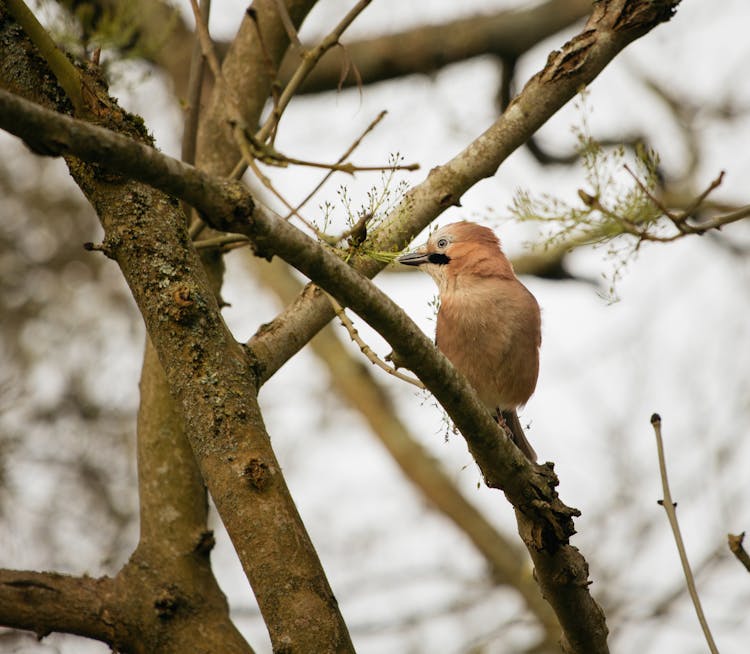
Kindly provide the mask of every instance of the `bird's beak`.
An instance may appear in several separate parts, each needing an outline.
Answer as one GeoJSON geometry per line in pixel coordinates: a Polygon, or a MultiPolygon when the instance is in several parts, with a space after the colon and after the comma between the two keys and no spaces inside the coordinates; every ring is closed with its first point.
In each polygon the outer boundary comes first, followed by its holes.
{"type": "Polygon", "coordinates": [[[405,253],[396,258],[395,261],[401,264],[411,266],[417,266],[431,262],[429,261],[429,253],[425,251],[416,251],[405,253]]]}

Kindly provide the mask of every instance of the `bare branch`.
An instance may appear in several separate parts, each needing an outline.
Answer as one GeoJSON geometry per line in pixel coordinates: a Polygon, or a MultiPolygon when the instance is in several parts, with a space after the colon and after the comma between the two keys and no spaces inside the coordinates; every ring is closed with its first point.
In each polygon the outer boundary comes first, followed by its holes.
{"type": "MultiPolygon", "coordinates": [[[[173,193],[179,188],[181,197],[190,197],[219,228],[246,234],[264,255],[279,254],[350,307],[381,332],[439,399],[461,430],[489,485],[503,489],[516,508],[520,531],[534,561],[541,587],[557,612],[563,626],[565,647],[572,651],[605,652],[607,631],[601,611],[588,592],[587,567],[579,552],[567,542],[573,530],[572,517],[578,513],[561,503],[554,489],[557,481],[551,466],[533,467],[509,444],[473,392],[410,320],[381,292],[337,258],[285,222],[272,218],[258,209],[243,187],[213,178],[157,154],[140,161],[142,170],[132,173],[173,193]]],[[[429,221],[444,207],[456,202],[469,185],[493,173],[501,161],[560,104],[573,95],[581,83],[591,79],[622,47],[671,15],[674,4],[659,5],[631,0],[626,13],[623,2],[597,2],[588,28],[550,58],[545,69],[530,82],[499,122],[479,139],[485,147],[478,151],[476,142],[450,164],[462,166],[458,172],[447,166],[432,172],[429,184],[407,195],[409,223],[404,227],[402,218],[375,237],[404,243],[423,219],[429,221]],[[545,103],[533,101],[544,88],[545,103]]],[[[121,153],[107,152],[106,164],[114,168],[129,161],[121,153]]],[[[142,307],[149,325],[160,305],[142,307]]],[[[145,290],[140,279],[134,280],[134,295],[142,300],[145,290]]],[[[180,244],[170,237],[168,242],[181,255],[180,244]]],[[[89,146],[94,156],[101,156],[102,148],[89,146]]],[[[135,248],[135,244],[123,243],[120,248],[135,248]]],[[[33,141],[35,136],[24,130],[25,137],[33,141]]],[[[195,410],[186,403],[188,417],[195,410]]],[[[58,147],[67,147],[64,135],[58,147]]],[[[159,228],[157,236],[171,233],[159,228]]],[[[137,255],[128,249],[123,255],[137,255]]],[[[201,444],[195,443],[201,455],[201,444]]]]}
{"type": "MultiPolygon", "coordinates": [[[[274,80],[278,65],[289,44],[289,36],[281,21],[273,2],[260,2],[247,10],[229,52],[222,63],[222,73],[225,79],[231,81],[231,87],[240,101],[239,109],[247,126],[247,133],[251,134],[254,130],[269,93],[274,94],[274,80]]],[[[226,98],[223,93],[214,93],[205,111],[199,132],[198,150],[201,154],[200,167],[215,175],[227,177],[241,155],[236,132],[227,125],[232,118],[226,98]]],[[[294,25],[299,25],[317,0],[289,0],[286,4],[289,17],[294,25]]]]}
{"type": "Polygon", "coordinates": [[[44,58],[61,87],[63,88],[77,115],[81,116],[86,114],[87,102],[90,98],[84,97],[84,90],[88,91],[88,96],[93,96],[84,81],[80,73],[57,46],[44,28],[39,22],[23,0],[6,0],[7,7],[14,17],[34,43],[44,58]]]}
{"type": "MultiPolygon", "coordinates": [[[[190,165],[195,163],[198,124],[200,113],[200,101],[202,93],[205,65],[205,58],[202,52],[200,37],[195,39],[191,56],[187,98],[187,111],[184,122],[181,149],[181,159],[190,165]]],[[[210,14],[211,0],[201,0],[200,11],[200,17],[201,23],[207,25],[210,14]]],[[[190,208],[184,205],[183,209],[188,219],[195,223],[198,219],[198,215],[192,215],[190,208]]],[[[197,232],[193,237],[197,236],[197,232]]]]}
{"type": "Polygon", "coordinates": [[[725,173],[723,171],[709,184],[705,190],[689,203],[687,208],[677,213],[671,210],[657,197],[653,193],[632,170],[629,166],[625,165],[625,169],[631,176],[644,194],[674,226],[677,232],[669,236],[660,236],[649,231],[650,222],[636,223],[627,220],[604,207],[597,198],[590,198],[591,206],[611,217],[616,222],[622,225],[626,232],[638,237],[642,241],[651,241],[663,243],[671,242],[688,235],[702,235],[711,230],[718,230],[723,226],[747,218],[750,214],[750,205],[706,219],[697,224],[688,223],[687,219],[700,208],[710,193],[721,185],[725,173]]]}
{"type": "Polygon", "coordinates": [[[743,544],[745,533],[745,531],[738,535],[728,534],[728,545],[730,550],[745,568],[750,573],[750,557],[744,547],[743,544]]]}
{"type": "Polygon", "coordinates": [[[399,372],[398,370],[390,366],[377,356],[367,343],[363,340],[349,318],[347,317],[344,309],[332,296],[328,295],[329,300],[341,322],[349,334],[352,341],[358,345],[362,353],[369,361],[389,374],[420,389],[425,389],[424,384],[417,379],[399,372]]]}
{"type": "Polygon", "coordinates": [[[709,195],[711,193],[722,184],[725,172],[721,171],[718,176],[714,179],[702,193],[696,197],[692,203],[685,209],[682,212],[675,220],[678,223],[683,223],[689,217],[699,208],[701,207],[709,195]]]}
{"type": "Polygon", "coordinates": [[[301,47],[301,43],[296,29],[283,0],[275,0],[276,7],[283,25],[286,31],[290,41],[290,43],[296,47],[301,47]]]}
{"type": "MultiPolygon", "coordinates": [[[[300,93],[315,93],[382,81],[416,73],[431,74],[447,65],[483,55],[517,58],[533,46],[589,14],[592,3],[588,0],[548,0],[532,7],[500,11],[451,20],[441,24],[421,26],[394,33],[346,43],[346,49],[332,49],[317,65],[300,88],[300,93]],[[358,71],[358,78],[341,75],[348,64],[358,71]]],[[[291,56],[286,58],[279,74],[282,80],[290,80],[298,65],[298,60],[291,56]]]]}
{"type": "Polygon", "coordinates": [[[659,503],[665,509],[675,540],[689,593],[695,609],[700,625],[705,637],[710,651],[714,654],[719,654],[703,611],[687,556],[676,515],[676,503],[673,502],[668,482],[665,457],[661,432],[661,417],[655,413],[651,418],[656,440],[660,473],[664,497],[659,503]]]}
{"type": "MultiPolygon", "coordinates": [[[[355,6],[350,9],[330,33],[314,48],[303,53],[302,61],[295,71],[266,121],[256,135],[259,141],[264,141],[270,136],[275,135],[277,126],[284,111],[302,83],[324,54],[338,43],[343,33],[363,10],[370,4],[372,0],[359,0],[355,6]]],[[[278,0],[284,24],[289,32],[290,26],[296,40],[291,40],[296,45],[301,46],[282,0],[278,0]]]]}
{"type": "Polygon", "coordinates": [[[111,578],[76,577],[49,572],[0,570],[0,624],[33,631],[40,639],[54,631],[77,634],[109,643],[115,642],[114,628],[103,619],[104,597],[113,596],[114,584],[111,578]]]}
{"type": "MultiPolygon", "coordinates": [[[[667,20],[676,4],[656,5],[646,2],[617,0],[595,3],[594,13],[582,32],[550,56],[544,69],[533,77],[504,113],[482,134],[451,160],[433,169],[424,181],[410,190],[379,227],[368,236],[368,247],[378,251],[397,251],[403,249],[411,239],[446,209],[459,203],[461,196],[477,182],[494,174],[502,162],[584,86],[590,83],[615,55],[626,45],[653,27],[660,21],[667,20]],[[627,20],[619,20],[625,6],[632,12],[627,20]],[[643,16],[642,11],[650,15],[650,22],[643,16]]],[[[278,328],[256,335],[251,342],[254,346],[262,344],[268,355],[266,374],[270,375],[314,335],[334,315],[326,298],[309,291],[280,315],[276,321],[278,328]]],[[[368,277],[376,275],[384,265],[371,259],[355,258],[352,265],[368,277]]]]}
{"type": "Polygon", "coordinates": [[[230,234],[204,239],[194,242],[194,247],[199,250],[204,249],[218,248],[225,251],[241,246],[251,246],[252,243],[246,236],[230,234]]]}

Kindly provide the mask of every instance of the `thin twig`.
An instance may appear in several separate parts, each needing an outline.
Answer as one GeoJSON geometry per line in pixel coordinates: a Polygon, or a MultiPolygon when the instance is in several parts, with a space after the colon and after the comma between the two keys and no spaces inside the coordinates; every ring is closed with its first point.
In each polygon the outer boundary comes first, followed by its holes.
{"type": "Polygon", "coordinates": [[[344,172],[352,175],[357,172],[368,172],[390,170],[404,170],[413,171],[419,169],[419,163],[400,165],[391,164],[368,166],[360,166],[350,163],[341,163],[340,161],[335,163],[317,162],[299,159],[281,153],[271,145],[263,143],[256,136],[244,131],[240,134],[236,134],[240,145],[240,149],[246,164],[248,158],[257,159],[268,165],[280,167],[286,167],[291,164],[295,165],[328,169],[333,171],[344,172]]]}
{"type": "Polygon", "coordinates": [[[692,227],[695,234],[701,234],[711,230],[718,229],[724,225],[736,222],[750,216],[750,205],[746,205],[728,213],[718,215],[697,225],[692,227]]]}
{"type": "Polygon", "coordinates": [[[730,550],[746,569],[750,573],[750,556],[744,548],[743,546],[743,542],[745,535],[743,531],[740,535],[728,534],[728,545],[730,550]]]}
{"type": "MultiPolygon", "coordinates": [[[[197,129],[200,112],[200,103],[205,66],[205,61],[199,36],[195,40],[191,58],[187,96],[187,108],[182,141],[182,160],[190,164],[194,164],[195,158],[197,129]]],[[[201,24],[207,24],[210,13],[211,0],[200,0],[200,14],[201,24]]]]}
{"type": "Polygon", "coordinates": [[[297,47],[301,47],[301,43],[297,32],[290,16],[284,0],[276,0],[276,5],[279,16],[289,38],[291,43],[297,47]]]}
{"type": "Polygon", "coordinates": [[[392,375],[421,389],[426,388],[420,380],[400,372],[387,364],[375,354],[372,350],[359,335],[357,330],[346,314],[344,308],[339,304],[335,298],[328,294],[326,294],[336,314],[339,318],[342,324],[347,330],[352,341],[358,345],[361,351],[370,362],[392,375]]]}
{"type": "MultiPolygon", "coordinates": [[[[195,162],[198,125],[200,113],[200,102],[202,95],[205,66],[205,58],[203,54],[200,38],[196,36],[191,55],[187,96],[187,110],[184,123],[181,150],[181,159],[192,166],[195,162]]],[[[196,237],[200,232],[199,227],[204,224],[195,210],[183,202],[183,210],[190,223],[192,232],[195,224],[196,237]]],[[[211,0],[200,0],[200,16],[202,24],[207,24],[210,14],[211,0]]]]}
{"type": "Polygon", "coordinates": [[[335,163],[315,162],[297,159],[287,156],[282,156],[285,162],[291,164],[309,167],[328,169],[335,172],[343,172],[352,175],[356,172],[377,172],[387,170],[399,170],[414,171],[419,169],[420,165],[416,163],[400,165],[390,165],[357,166],[351,163],[335,163]]]}
{"type": "Polygon", "coordinates": [[[213,238],[200,240],[194,243],[194,247],[199,250],[204,249],[215,248],[228,249],[228,246],[250,245],[252,242],[246,236],[234,234],[226,234],[228,235],[218,236],[213,238]]]}
{"type": "MultiPolygon", "coordinates": [[[[261,128],[256,135],[259,141],[264,141],[273,134],[282,114],[304,80],[326,52],[338,43],[340,37],[362,11],[370,4],[372,0],[360,0],[341,20],[327,36],[313,49],[303,53],[302,60],[284,89],[276,105],[261,128]]],[[[282,13],[280,8],[280,15],[288,32],[291,28],[290,38],[296,37],[296,33],[287,13],[282,13]]],[[[296,45],[301,45],[297,38],[296,45]]]]}
{"type": "Polygon", "coordinates": [[[721,170],[719,174],[699,196],[678,216],[677,220],[681,222],[685,221],[693,212],[701,206],[710,193],[722,184],[725,171],[721,170]]]}
{"type": "Polygon", "coordinates": [[[195,217],[193,218],[188,230],[190,238],[193,242],[197,239],[205,228],[206,224],[202,219],[196,211],[195,217]]]}
{"type": "Polygon", "coordinates": [[[662,243],[669,243],[688,235],[701,235],[712,230],[718,230],[723,226],[743,219],[750,216],[750,204],[727,213],[717,215],[698,224],[692,224],[685,222],[703,203],[711,192],[721,185],[724,175],[724,170],[708,185],[706,189],[691,202],[687,209],[681,211],[677,214],[671,211],[660,201],[626,163],[624,167],[647,197],[674,226],[678,231],[670,236],[659,236],[649,232],[649,226],[646,222],[641,226],[616,214],[602,205],[598,198],[579,194],[587,205],[610,217],[623,227],[625,232],[638,237],[640,241],[650,241],[662,243]]]}
{"type": "Polygon", "coordinates": [[[57,47],[49,34],[23,0],[7,0],[6,4],[11,14],[29,37],[37,48],[73,106],[76,115],[80,117],[88,115],[89,110],[96,108],[96,94],[91,88],[86,76],[81,74],[61,49],[57,47]]]}
{"type": "MultiPolygon", "coordinates": [[[[366,128],[362,133],[347,149],[339,158],[336,163],[341,163],[349,157],[356,148],[360,145],[362,141],[377,125],[386,115],[387,111],[383,110],[376,117],[366,128]]],[[[334,170],[329,170],[314,189],[296,206],[295,211],[299,211],[322,187],[333,174],[334,170]]],[[[295,213],[291,212],[284,217],[285,221],[290,219],[295,213]]]]}
{"type": "Polygon", "coordinates": [[[630,168],[628,164],[624,164],[624,168],[630,175],[642,191],[661,212],[673,222],[676,223],[678,219],[651,191],[642,181],[634,171],[630,168]]]}
{"type": "MultiPolygon", "coordinates": [[[[317,47],[310,51],[304,53],[301,62],[279,98],[274,97],[274,107],[265,123],[258,131],[255,136],[258,143],[265,142],[269,136],[275,135],[275,130],[284,110],[301,84],[326,51],[338,43],[338,40],[344,31],[364,8],[369,4],[372,0],[361,0],[342,19],[317,47]]],[[[240,179],[245,172],[247,164],[243,156],[235,165],[231,174],[231,179],[240,179]]],[[[289,19],[288,14],[280,13],[282,20],[289,19]]],[[[250,14],[251,18],[255,18],[254,14],[250,14]]],[[[256,21],[260,38],[260,31],[256,21]]],[[[289,31],[289,27],[285,28],[289,31]]]]}
{"type": "Polygon", "coordinates": [[[208,30],[208,13],[204,16],[198,4],[198,0],[190,0],[195,22],[196,30],[204,57],[208,63],[216,82],[225,87],[220,63],[212,40],[208,30]]]}
{"type": "Polygon", "coordinates": [[[719,654],[714,641],[703,611],[687,556],[676,515],[676,505],[672,500],[668,482],[665,458],[661,430],[661,419],[659,414],[654,413],[651,418],[651,422],[655,434],[664,498],[658,502],[665,508],[670,526],[673,532],[683,570],[686,580],[687,587],[711,654],[719,654]]]}
{"type": "Polygon", "coordinates": [[[315,233],[317,237],[327,241],[326,235],[317,228],[313,223],[302,216],[283,196],[273,185],[270,179],[262,173],[252,156],[246,156],[245,160],[252,171],[264,187],[265,186],[285,207],[285,208],[298,218],[301,222],[315,233]]]}

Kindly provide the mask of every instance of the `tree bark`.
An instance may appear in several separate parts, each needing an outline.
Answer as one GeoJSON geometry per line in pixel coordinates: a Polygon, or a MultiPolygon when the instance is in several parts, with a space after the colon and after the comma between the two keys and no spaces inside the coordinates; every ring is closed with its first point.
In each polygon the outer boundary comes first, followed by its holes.
{"type": "MultiPolygon", "coordinates": [[[[187,433],[203,477],[213,497],[255,593],[275,647],[299,651],[344,652],[352,650],[351,641],[316,554],[283,479],[257,405],[254,362],[228,332],[202,266],[190,243],[179,206],[173,199],[149,187],[68,156],[69,170],[98,214],[105,231],[104,250],[117,261],[139,307],[174,396],[179,400],[187,433]]],[[[0,62],[0,85],[61,111],[69,108],[42,61],[0,4],[0,62]]],[[[108,128],[129,134],[142,142],[150,143],[142,124],[118,108],[112,99],[102,95],[96,100],[105,108],[99,115],[108,128]]],[[[164,600],[170,606],[180,598],[169,597],[164,600]]]]}
{"type": "MultiPolygon", "coordinates": [[[[287,322],[284,316],[254,342],[249,356],[229,335],[173,200],[144,186],[69,157],[70,170],[100,215],[106,234],[103,249],[119,263],[142,313],[174,395],[179,398],[193,451],[257,594],[275,644],[292,641],[304,651],[343,651],[351,647],[332,596],[281,477],[255,399],[256,386],[297,350],[289,347],[287,322]]],[[[503,490],[516,508],[520,532],[534,560],[540,585],[561,621],[567,651],[607,652],[606,625],[600,609],[589,593],[586,561],[569,543],[576,511],[559,502],[552,465],[533,467],[506,441],[473,392],[410,320],[364,277],[290,225],[262,213],[242,187],[218,181],[155,154],[143,160],[139,170],[124,170],[203,209],[215,227],[248,235],[259,253],[283,257],[375,327],[429,387],[462,432],[489,485],[503,490]]],[[[444,167],[433,170],[425,183],[414,189],[369,243],[374,249],[402,244],[460,197],[473,183],[494,173],[504,158],[604,67],[624,46],[670,16],[677,2],[599,1],[583,32],[550,57],[544,69],[532,79],[496,124],[444,167]]],[[[87,132],[81,125],[48,116],[67,136],[59,140],[23,132],[28,141],[56,152],[73,151],[123,173],[121,152],[79,149],[75,131],[87,132]]],[[[303,339],[318,330],[324,301],[313,289],[296,305],[303,308],[296,317],[306,328],[303,339]]],[[[140,127],[115,109],[109,127],[124,127],[145,141],[140,127]]],[[[359,258],[355,263],[370,276],[380,267],[359,258]]],[[[49,88],[41,94],[48,102],[60,94],[49,88]]],[[[112,147],[127,149],[130,145],[114,139],[112,147]]],[[[18,131],[0,116],[7,130],[18,131]]],[[[24,88],[11,78],[13,89],[24,88]]]]}

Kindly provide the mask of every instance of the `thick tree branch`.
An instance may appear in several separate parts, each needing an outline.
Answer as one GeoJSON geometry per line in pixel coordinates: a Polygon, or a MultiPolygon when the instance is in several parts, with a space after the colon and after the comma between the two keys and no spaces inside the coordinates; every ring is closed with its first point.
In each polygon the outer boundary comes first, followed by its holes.
{"type": "Polygon", "coordinates": [[[207,528],[208,504],[203,480],[189,444],[184,435],[183,418],[171,395],[168,383],[151,342],[147,340],[140,384],[141,399],[138,414],[138,474],[140,517],[140,539],[135,552],[118,576],[118,581],[142,602],[153,606],[153,611],[141,613],[141,620],[150,622],[148,629],[141,623],[139,639],[146,651],[179,654],[197,649],[196,638],[200,637],[200,647],[207,652],[221,651],[230,654],[252,654],[252,650],[230,620],[228,604],[213,575],[209,557],[214,542],[213,535],[207,528]],[[200,616],[200,620],[189,620],[190,615],[200,616]]]}
{"type": "MultiPolygon", "coordinates": [[[[169,192],[186,191],[182,198],[201,209],[212,227],[247,235],[264,256],[275,254],[289,262],[377,329],[435,395],[464,435],[489,487],[502,488],[517,510],[524,540],[538,569],[543,591],[560,617],[565,610],[562,625],[567,641],[588,646],[590,651],[606,651],[606,629],[600,609],[588,593],[587,566],[580,554],[566,543],[573,532],[571,516],[577,513],[560,502],[554,489],[558,482],[550,466],[531,467],[521,453],[510,443],[468,385],[414,323],[375,285],[325,248],[288,223],[256,209],[249,194],[240,184],[219,180],[124,137],[41,108],[0,91],[0,126],[20,135],[38,134],[45,124],[56,128],[54,142],[58,150],[73,149],[78,156],[90,158],[113,168],[122,165],[122,172],[160,184],[169,192]],[[234,201],[237,211],[226,211],[234,201]]],[[[208,448],[200,421],[214,422],[204,414],[208,397],[193,396],[195,383],[204,384],[207,372],[202,357],[221,353],[209,347],[213,337],[214,306],[192,280],[161,282],[167,293],[145,299],[140,283],[131,287],[155,339],[159,334],[151,321],[164,314],[192,326],[190,338],[184,339],[203,354],[186,376],[177,363],[181,358],[179,350],[169,353],[176,344],[166,339],[166,351],[160,358],[177,393],[198,405],[183,407],[191,435],[195,431],[200,442],[194,443],[205,480],[223,476],[213,466],[238,467],[223,442],[208,448]]],[[[166,220],[163,226],[151,221],[149,231],[160,245],[154,267],[163,270],[161,246],[168,247],[170,254],[188,260],[180,229],[166,220]],[[177,230],[178,242],[170,233],[177,230]]],[[[262,457],[251,457],[239,474],[261,475],[263,488],[278,466],[267,451],[262,457]]],[[[227,396],[220,386],[213,391],[221,394],[224,416],[247,416],[251,410],[248,397],[227,396]]],[[[231,372],[234,386],[242,361],[230,358],[213,364],[231,372]]],[[[231,488],[210,488],[219,508],[231,488]]],[[[127,279],[144,272],[123,267],[127,279]]],[[[222,334],[223,347],[231,352],[232,346],[222,334]]],[[[243,524],[249,524],[250,515],[242,515],[243,524]]],[[[257,448],[256,438],[246,436],[257,448]]],[[[144,258],[140,250],[131,256],[144,258]]],[[[255,359],[262,366],[262,356],[255,359]]]]}
{"type": "MultiPolygon", "coordinates": [[[[517,58],[538,43],[589,14],[591,7],[591,0],[548,0],[534,7],[500,11],[493,14],[483,14],[454,20],[442,24],[422,26],[395,33],[351,42],[326,54],[300,88],[301,93],[316,93],[357,85],[358,79],[355,75],[342,76],[348,65],[356,68],[363,85],[414,74],[431,74],[449,64],[484,55],[494,55],[506,58],[517,58]]],[[[280,77],[285,83],[295,69],[295,56],[290,53],[280,70],[280,77]]]]}
{"type": "Polygon", "coordinates": [[[114,590],[114,579],[106,578],[76,577],[48,572],[41,572],[0,570],[0,624],[33,631],[40,638],[57,631],[75,634],[110,643],[117,642],[116,627],[103,619],[114,590]]]}
{"type": "MultiPolygon", "coordinates": [[[[502,488],[516,507],[520,531],[532,555],[543,591],[557,612],[565,633],[565,647],[572,651],[606,651],[606,628],[601,611],[589,594],[586,561],[567,542],[572,530],[571,516],[576,512],[564,506],[553,491],[557,481],[550,467],[531,468],[511,444],[507,442],[471,390],[412,323],[385,296],[345,264],[291,226],[253,210],[250,198],[240,187],[203,181],[211,197],[219,197],[230,191],[246,198],[239,213],[232,214],[206,201],[205,197],[186,199],[197,204],[217,227],[246,234],[263,253],[280,255],[358,313],[383,334],[406,361],[435,394],[462,431],[489,485],[502,488]]],[[[669,16],[673,5],[635,2],[625,3],[601,3],[597,7],[584,32],[567,44],[562,53],[554,53],[544,70],[534,78],[497,123],[450,164],[451,179],[444,179],[445,169],[431,172],[431,188],[416,188],[407,198],[412,219],[406,227],[391,222],[385,238],[403,242],[420,218],[429,222],[443,207],[455,202],[475,180],[490,175],[530,128],[536,128],[557,106],[573,94],[579,84],[592,78],[624,45],[669,16]],[[557,102],[533,104],[543,89],[552,93],[557,102]]],[[[162,182],[180,174],[168,163],[162,166],[162,182]]]]}
{"type": "MultiPolygon", "coordinates": [[[[329,371],[330,382],[342,397],[357,409],[407,478],[432,506],[454,523],[469,539],[491,567],[492,575],[496,583],[508,585],[517,590],[529,610],[540,623],[544,635],[534,648],[535,652],[556,651],[560,636],[559,623],[547,603],[542,599],[537,585],[525,571],[529,562],[515,544],[498,531],[473,504],[466,499],[430,453],[421,446],[408,427],[400,420],[387,392],[359,359],[350,356],[330,324],[311,340],[310,346],[329,371]]],[[[290,302],[299,292],[301,284],[284,261],[276,259],[267,264],[256,258],[253,273],[284,302],[290,302]]]]}
{"type": "MultiPolygon", "coordinates": [[[[115,578],[76,577],[49,572],[0,570],[0,624],[34,632],[40,639],[54,632],[69,633],[105,642],[115,650],[139,654],[196,652],[202,654],[219,651],[231,654],[247,654],[252,652],[225,616],[216,615],[216,604],[195,602],[204,590],[200,576],[192,584],[197,588],[187,588],[184,574],[155,586],[151,583],[160,572],[149,568],[159,562],[142,559],[131,560],[115,578]],[[187,619],[193,611],[205,611],[200,621],[187,619]],[[185,594],[196,589],[200,592],[192,597],[185,594]]],[[[220,612],[227,614],[225,605],[220,612]]]]}
{"type": "MultiPolygon", "coordinates": [[[[347,55],[356,66],[364,84],[415,74],[430,74],[449,64],[486,54],[504,57],[518,57],[539,42],[587,15],[591,9],[591,0],[548,0],[535,7],[478,15],[429,26],[422,26],[383,36],[349,41],[345,46],[346,52],[331,52],[311,73],[301,91],[305,93],[337,90],[347,55]]],[[[120,45],[125,48],[136,48],[136,53],[164,69],[175,83],[179,98],[187,94],[188,69],[192,45],[192,31],[168,3],[152,0],[127,0],[133,8],[134,36],[131,43],[120,45]],[[163,45],[157,48],[147,46],[154,43],[163,45]],[[169,25],[169,33],[164,33],[164,25],[169,25]]],[[[279,73],[281,86],[287,85],[299,62],[299,57],[291,52],[284,60],[279,73]]],[[[97,0],[86,4],[98,6],[100,12],[92,18],[94,28],[99,18],[115,11],[118,4],[126,0],[97,0]]],[[[216,42],[220,56],[225,56],[230,46],[228,42],[216,42]]],[[[74,10],[82,0],[61,0],[62,4],[74,10]]],[[[354,81],[351,75],[344,80],[344,86],[350,86],[354,81]]]]}
{"type": "MultiPolygon", "coordinates": [[[[288,34],[279,18],[276,0],[255,0],[250,10],[244,16],[238,32],[222,64],[222,75],[240,103],[239,109],[246,125],[253,132],[277,74],[277,68],[289,44],[288,34]]],[[[220,93],[214,93],[203,117],[198,135],[198,166],[216,176],[227,176],[241,157],[229,120],[234,118],[228,113],[227,99],[220,93]]],[[[286,3],[289,16],[297,28],[315,3],[315,0],[290,0],[286,3]]]]}
{"type": "Polygon", "coordinates": [[[42,107],[0,88],[0,127],[24,140],[34,152],[48,156],[60,156],[71,154],[89,162],[108,161],[107,168],[130,178],[142,181],[147,178],[151,186],[164,190],[197,208],[224,217],[235,213],[241,216],[253,215],[255,203],[245,187],[239,183],[212,177],[194,167],[162,154],[158,150],[108,129],[77,120],[42,107]]]}
{"type": "MultiPolygon", "coordinates": [[[[482,134],[451,160],[433,169],[424,181],[409,191],[376,232],[370,234],[368,244],[372,250],[400,250],[448,207],[460,204],[460,197],[476,183],[495,174],[502,162],[519,147],[582,87],[590,83],[625,46],[671,16],[677,1],[650,2],[646,0],[606,0],[595,4],[593,13],[581,33],[549,56],[546,66],[530,80],[502,115],[482,134]]],[[[266,365],[261,382],[269,377],[335,315],[327,301],[314,287],[309,287],[266,329],[251,339],[251,345],[263,354],[266,365]]],[[[371,278],[385,266],[371,259],[355,259],[352,264],[365,275],[371,278]]]]}
{"type": "MultiPolygon", "coordinates": [[[[304,651],[352,651],[349,636],[318,559],[291,498],[272,449],[258,408],[253,361],[227,330],[208,280],[189,240],[181,211],[172,199],[147,187],[69,156],[70,172],[98,213],[106,234],[103,249],[117,261],[140,309],[172,391],[182,408],[186,431],[204,479],[214,499],[256,595],[275,647],[304,651]]],[[[59,109],[60,92],[15,25],[9,22],[0,2],[0,27],[4,30],[0,42],[0,86],[8,86],[59,109]]],[[[148,142],[142,123],[129,117],[110,100],[110,114],[101,118],[111,128],[133,134],[137,139],[148,142]]],[[[182,600],[180,594],[165,596],[162,605],[169,616],[182,600]]]]}
{"type": "MultiPolygon", "coordinates": [[[[555,477],[550,468],[531,468],[501,433],[465,383],[413,324],[385,296],[332,255],[291,226],[252,210],[252,203],[239,188],[203,180],[214,196],[240,193],[240,213],[224,215],[202,197],[199,206],[222,228],[247,234],[263,252],[282,256],[366,319],[388,339],[425,382],[449,412],[464,435],[490,486],[502,487],[517,509],[521,533],[534,559],[540,584],[560,617],[565,633],[566,647],[574,651],[606,651],[606,629],[601,612],[588,593],[585,560],[566,542],[572,531],[571,510],[561,504],[554,493],[555,477]]],[[[573,94],[580,82],[589,80],[627,43],[669,16],[673,5],[639,2],[600,2],[585,31],[552,57],[544,71],[534,78],[501,119],[502,135],[491,129],[451,163],[454,182],[445,178],[446,170],[432,171],[430,189],[418,188],[407,196],[413,218],[406,226],[392,223],[381,238],[403,243],[421,220],[435,218],[441,207],[453,203],[476,180],[493,173],[506,154],[498,158],[498,153],[516,143],[530,127],[534,129],[561,103],[573,94]],[[536,105],[530,102],[544,88],[553,94],[553,102],[536,105]],[[436,189],[448,192],[436,195],[436,189]]],[[[123,266],[137,299],[144,300],[143,280],[134,279],[138,272],[123,266]]],[[[190,383],[180,377],[180,370],[172,370],[178,395],[187,391],[190,383]]],[[[212,322],[213,308],[199,292],[200,313],[212,322]]],[[[163,315],[169,308],[162,297],[150,298],[163,315]]],[[[141,306],[148,323],[155,318],[154,307],[141,306]]],[[[204,476],[210,479],[216,471],[208,469],[204,460],[204,476]]],[[[184,242],[171,239],[171,247],[184,248],[184,242]]],[[[167,235],[160,227],[155,235],[156,239],[167,235]]],[[[124,262],[141,252],[131,251],[124,262]]],[[[207,454],[198,442],[196,452],[207,454]]],[[[202,364],[194,376],[201,378],[202,364]]],[[[168,355],[162,362],[169,365],[168,355]]]]}

